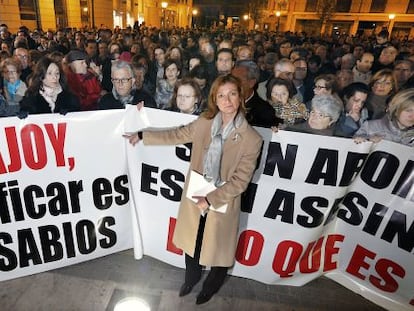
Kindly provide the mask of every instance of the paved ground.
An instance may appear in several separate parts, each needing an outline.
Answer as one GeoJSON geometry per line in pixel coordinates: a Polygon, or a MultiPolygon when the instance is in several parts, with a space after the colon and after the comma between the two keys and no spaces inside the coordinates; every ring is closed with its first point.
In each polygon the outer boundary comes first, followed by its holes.
{"type": "Polygon", "coordinates": [[[73,310],[89,311],[98,310],[112,311],[119,300],[129,296],[137,296],[145,300],[150,306],[152,311],[161,310],[178,310],[182,311],[193,310],[233,310],[242,311],[246,310],[299,311],[305,310],[366,311],[379,311],[383,309],[340,285],[324,277],[318,279],[302,287],[278,286],[270,286],[251,280],[235,277],[230,277],[213,299],[204,305],[195,306],[195,298],[201,287],[201,282],[194,288],[192,293],[182,298],[178,297],[178,291],[183,279],[184,270],[169,265],[149,257],[145,257],[139,261],[134,260],[132,250],[128,250],[113,255],[76,265],[51,271],[0,283],[0,311],[73,310]]]}

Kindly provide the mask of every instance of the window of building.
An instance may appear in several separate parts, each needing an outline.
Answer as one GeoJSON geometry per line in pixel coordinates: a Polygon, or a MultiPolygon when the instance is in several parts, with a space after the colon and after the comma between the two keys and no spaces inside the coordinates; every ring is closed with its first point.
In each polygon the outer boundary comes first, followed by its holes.
{"type": "Polygon", "coordinates": [[[36,9],[35,5],[34,0],[19,0],[20,18],[23,20],[36,20],[36,9]]]}
{"type": "Polygon", "coordinates": [[[406,13],[409,14],[414,14],[414,0],[410,0],[408,4],[407,10],[406,13]]]}
{"type": "Polygon", "coordinates": [[[317,7],[317,4],[318,0],[307,0],[306,3],[305,11],[308,12],[315,12],[317,7]]]}
{"type": "Polygon", "coordinates": [[[65,5],[63,0],[54,0],[54,6],[55,10],[56,22],[57,28],[63,28],[68,26],[67,18],[66,13],[65,5]]]}
{"type": "Polygon", "coordinates": [[[385,11],[387,0],[373,0],[371,4],[370,11],[372,13],[381,13],[385,12],[385,11]]]}
{"type": "Polygon", "coordinates": [[[336,6],[336,12],[350,12],[351,5],[352,1],[350,0],[340,0],[342,1],[337,1],[336,6]]]}

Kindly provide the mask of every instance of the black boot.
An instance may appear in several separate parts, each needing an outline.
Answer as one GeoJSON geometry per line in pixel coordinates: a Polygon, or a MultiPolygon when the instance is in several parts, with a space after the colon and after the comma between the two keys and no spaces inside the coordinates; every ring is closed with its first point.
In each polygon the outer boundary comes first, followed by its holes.
{"type": "Polygon", "coordinates": [[[213,297],[215,293],[217,293],[223,284],[226,277],[228,268],[226,267],[211,267],[211,270],[203,284],[202,290],[197,297],[196,302],[197,305],[206,303],[213,297]]]}

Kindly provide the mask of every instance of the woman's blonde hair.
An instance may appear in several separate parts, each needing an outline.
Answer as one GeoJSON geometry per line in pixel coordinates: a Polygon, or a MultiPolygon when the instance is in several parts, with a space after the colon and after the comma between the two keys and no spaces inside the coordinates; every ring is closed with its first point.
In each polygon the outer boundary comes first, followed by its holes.
{"type": "Polygon", "coordinates": [[[219,111],[217,104],[217,93],[219,88],[223,85],[228,83],[233,84],[237,87],[237,90],[239,94],[240,100],[240,104],[237,112],[242,112],[244,116],[246,110],[245,108],[244,95],[242,90],[241,81],[237,78],[229,74],[227,75],[223,75],[218,77],[212,84],[208,98],[207,110],[202,114],[204,118],[210,119],[214,118],[219,111]]]}
{"type": "Polygon", "coordinates": [[[413,88],[409,88],[398,92],[391,100],[388,106],[388,113],[391,119],[392,120],[396,120],[399,116],[402,111],[412,106],[414,106],[414,90],[413,88]]]}
{"type": "Polygon", "coordinates": [[[385,79],[390,78],[392,84],[392,88],[390,92],[391,96],[393,93],[394,95],[397,90],[397,83],[392,70],[387,68],[380,70],[373,75],[371,80],[369,84],[371,90],[375,83],[384,78],[385,79]]]}

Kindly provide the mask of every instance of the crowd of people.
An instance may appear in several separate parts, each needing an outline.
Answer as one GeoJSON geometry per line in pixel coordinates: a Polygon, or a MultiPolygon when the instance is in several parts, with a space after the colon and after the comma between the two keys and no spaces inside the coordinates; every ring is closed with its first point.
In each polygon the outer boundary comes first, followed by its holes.
{"type": "MultiPolygon", "coordinates": [[[[223,75],[231,74],[241,80],[246,108],[246,118],[251,125],[276,129],[297,130],[315,134],[354,137],[365,122],[385,118],[391,124],[394,135],[413,137],[413,120],[402,126],[399,115],[390,115],[390,103],[394,96],[402,92],[408,92],[408,101],[412,101],[410,95],[414,86],[414,40],[392,40],[386,29],[371,37],[309,37],[302,33],[283,33],[251,31],[234,32],[223,30],[181,29],[177,28],[165,31],[155,28],[143,27],[139,28],[86,30],[62,29],[55,32],[31,31],[23,25],[14,35],[9,31],[7,25],[1,24],[0,29],[1,52],[0,57],[0,117],[38,113],[81,111],[122,108],[127,104],[136,104],[142,101],[149,107],[199,115],[207,108],[210,87],[216,78],[223,75]]],[[[364,133],[367,140],[371,136],[391,137],[378,133],[364,133]]],[[[414,145],[413,139],[404,140],[410,147],[414,145]]],[[[403,104],[393,100],[394,106],[403,104]]],[[[413,109],[411,104],[404,111],[413,109]]],[[[394,141],[401,141],[397,136],[394,141]]]]}
{"type": "Polygon", "coordinates": [[[178,295],[187,296],[202,277],[202,265],[211,266],[210,271],[196,300],[197,305],[210,300],[223,284],[228,270],[234,263],[241,198],[253,175],[262,144],[262,139],[252,126],[303,132],[312,134],[353,138],[356,142],[388,140],[408,146],[414,147],[414,41],[391,41],[386,29],[371,37],[312,38],[303,34],[245,31],[238,32],[191,29],[173,29],[166,31],[145,27],[119,30],[77,31],[70,29],[54,31],[31,31],[23,26],[13,35],[4,24],[0,26],[1,55],[0,104],[0,117],[17,116],[24,119],[28,114],[59,113],[105,109],[122,109],[129,105],[143,106],[200,116],[185,127],[125,134],[132,146],[141,141],[146,145],[193,143],[190,166],[183,192],[187,190],[192,170],[204,175],[205,180],[214,184],[215,189],[208,193],[188,199],[183,193],[173,240],[175,245],[185,251],[186,275],[178,295]],[[212,207],[227,206],[226,213],[216,212],[212,207]]]}

